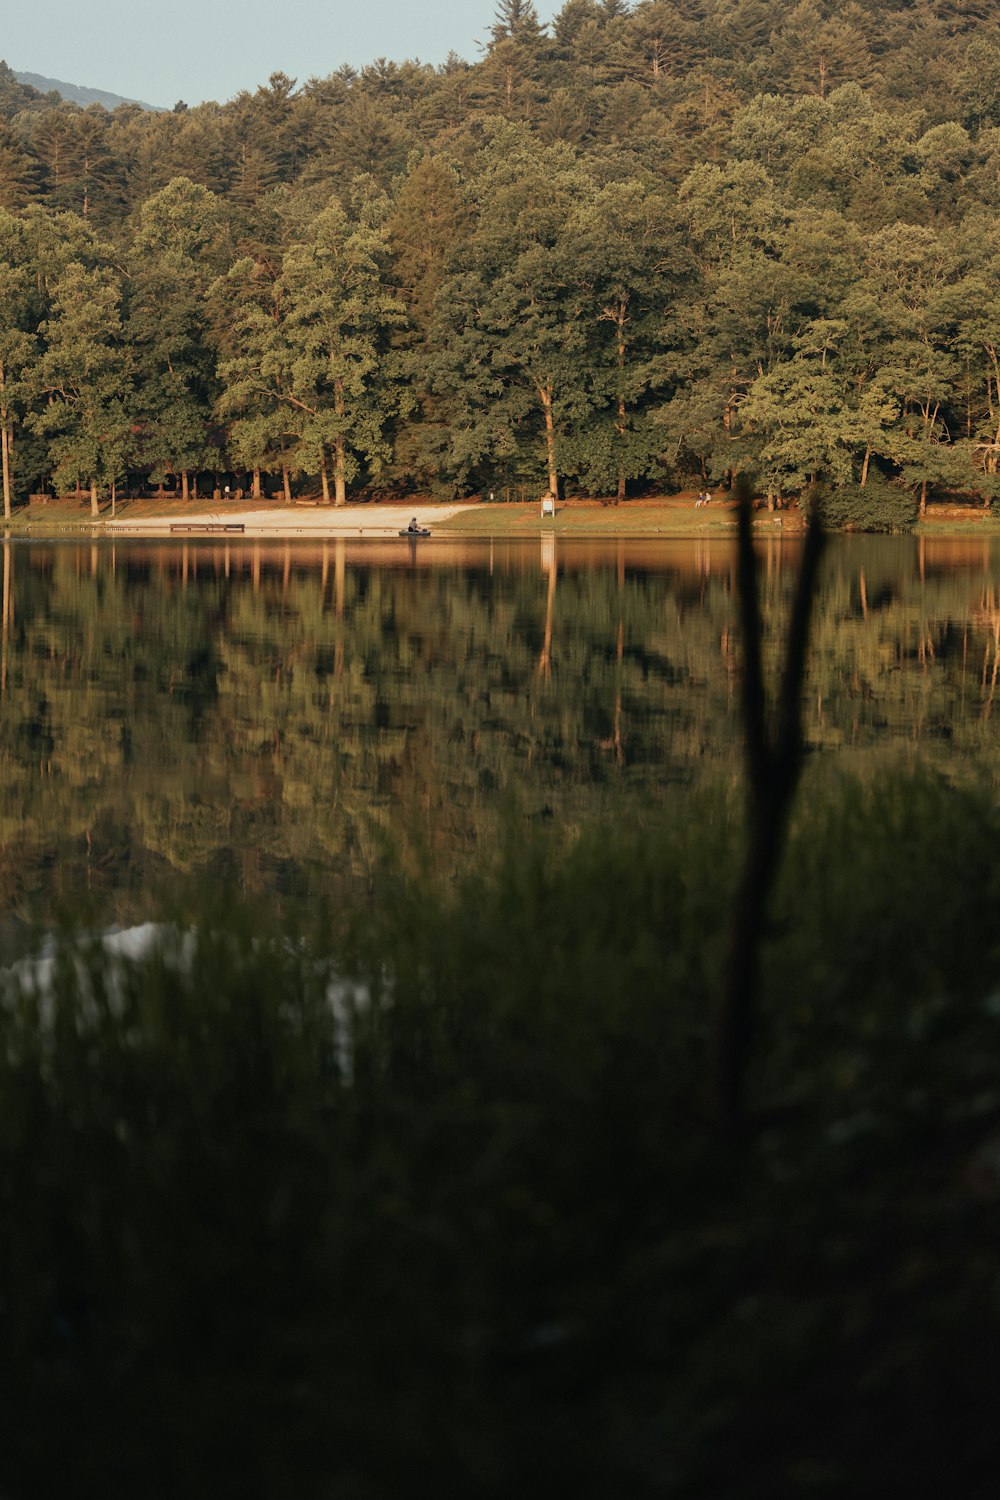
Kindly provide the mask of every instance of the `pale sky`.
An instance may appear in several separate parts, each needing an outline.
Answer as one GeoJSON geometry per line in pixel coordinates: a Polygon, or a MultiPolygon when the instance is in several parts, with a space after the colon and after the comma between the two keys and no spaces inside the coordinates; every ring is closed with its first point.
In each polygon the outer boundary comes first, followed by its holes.
{"type": "MultiPolygon", "coordinates": [[[[303,82],[310,76],[327,76],[344,62],[359,66],[381,56],[397,61],[415,57],[437,65],[453,50],[471,62],[481,56],[476,44],[486,39],[494,16],[495,0],[286,0],[107,0],[0,0],[0,56],[13,68],[170,107],[181,97],[191,105],[210,97],[225,101],[243,88],[253,89],[278,69],[303,82]]],[[[558,0],[535,0],[539,20],[547,23],[562,7],[558,0]]]]}

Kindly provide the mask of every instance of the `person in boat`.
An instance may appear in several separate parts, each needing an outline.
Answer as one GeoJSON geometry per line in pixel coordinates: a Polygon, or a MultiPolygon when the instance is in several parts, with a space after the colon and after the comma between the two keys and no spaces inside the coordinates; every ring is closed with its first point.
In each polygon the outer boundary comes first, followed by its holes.
{"type": "Polygon", "coordinates": [[[407,530],[412,533],[419,533],[421,529],[415,516],[410,520],[407,530]]]}

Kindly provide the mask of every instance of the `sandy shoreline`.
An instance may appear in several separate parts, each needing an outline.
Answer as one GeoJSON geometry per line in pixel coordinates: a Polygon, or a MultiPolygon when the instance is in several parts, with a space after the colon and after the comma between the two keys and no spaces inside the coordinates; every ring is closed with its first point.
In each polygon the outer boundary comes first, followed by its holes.
{"type": "Polygon", "coordinates": [[[117,535],[156,537],[180,533],[196,534],[199,527],[243,526],[243,535],[263,537],[335,537],[396,538],[415,514],[421,527],[430,528],[462,511],[476,508],[466,503],[412,506],[363,504],[340,507],[316,506],[242,508],[237,504],[153,517],[104,519],[102,530],[117,535]]]}

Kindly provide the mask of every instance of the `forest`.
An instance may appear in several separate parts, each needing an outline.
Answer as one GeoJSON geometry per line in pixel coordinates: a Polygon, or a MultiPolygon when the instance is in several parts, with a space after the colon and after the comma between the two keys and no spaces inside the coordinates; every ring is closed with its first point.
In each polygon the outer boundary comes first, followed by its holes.
{"type": "Polygon", "coordinates": [[[772,503],[820,483],[850,496],[860,517],[899,504],[901,516],[945,495],[989,506],[1000,498],[1000,280],[994,221],[1000,194],[1000,4],[995,0],[923,0],[915,5],[808,0],[568,0],[549,28],[526,0],[501,0],[479,59],[434,65],[384,59],[300,82],[282,74],[228,101],[153,113],[134,106],[80,108],[31,89],[0,63],[0,437],[5,515],[34,492],[81,493],[96,513],[104,496],[166,484],[192,497],[226,481],[255,494],[313,493],[333,503],[385,492],[503,498],[543,488],[616,500],[748,473],[772,503]]]}

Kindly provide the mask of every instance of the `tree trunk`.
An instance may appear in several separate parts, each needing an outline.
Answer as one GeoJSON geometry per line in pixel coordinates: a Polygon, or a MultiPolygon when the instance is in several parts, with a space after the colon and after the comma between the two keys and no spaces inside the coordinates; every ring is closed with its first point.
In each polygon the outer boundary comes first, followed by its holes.
{"type": "Polygon", "coordinates": [[[289,472],[287,466],[283,462],[281,469],[284,499],[286,503],[291,503],[291,498],[290,481],[289,472]]]}
{"type": "Polygon", "coordinates": [[[343,380],[339,378],[334,381],[334,411],[341,425],[334,443],[334,461],[335,503],[338,507],[346,504],[346,450],[343,429],[346,408],[343,380]]]}
{"type": "MultiPolygon", "coordinates": [[[[620,463],[618,468],[617,489],[615,501],[616,505],[625,499],[626,487],[626,477],[624,464],[620,463]]],[[[619,398],[619,420],[615,425],[621,441],[623,442],[627,424],[627,418],[624,398],[619,398]]]]}
{"type": "Polygon", "coordinates": [[[865,453],[860,484],[863,489],[866,485],[872,448],[867,446],[865,453]]]}
{"type": "Polygon", "coordinates": [[[339,436],[335,439],[334,454],[335,505],[342,506],[346,504],[345,449],[343,438],[339,436]]]}
{"type": "Polygon", "coordinates": [[[330,504],[330,499],[329,479],[326,461],[324,457],[321,467],[322,496],[324,504],[330,504]]]}
{"type": "Polygon", "coordinates": [[[98,489],[96,480],[92,479],[90,483],[90,497],[91,515],[95,518],[99,517],[98,489]]]}
{"type": "Polygon", "coordinates": [[[539,393],[544,412],[547,454],[549,492],[554,498],[558,498],[559,488],[558,472],[556,467],[554,423],[552,409],[553,396],[551,387],[540,388],[539,393]]]}
{"type": "Polygon", "coordinates": [[[927,494],[928,484],[925,479],[921,485],[919,508],[919,513],[922,517],[926,514],[927,494]]]}
{"type": "MultiPolygon", "coordinates": [[[[616,349],[619,387],[617,432],[623,443],[627,427],[627,413],[624,384],[624,374],[626,349],[624,331],[624,323],[626,312],[626,304],[620,302],[616,319],[617,331],[617,344],[616,349]]],[[[617,490],[615,505],[619,504],[625,499],[626,479],[624,464],[619,465],[617,490]]]]}
{"type": "Polygon", "coordinates": [[[7,416],[3,412],[0,416],[0,452],[2,452],[3,513],[5,519],[9,520],[11,516],[11,483],[10,440],[7,416]]]}
{"type": "Polygon", "coordinates": [[[261,497],[261,471],[259,467],[255,467],[253,471],[252,488],[252,493],[254,498],[259,500],[261,497]]]}
{"type": "MultiPolygon", "coordinates": [[[[11,432],[10,415],[5,403],[0,408],[0,451],[2,451],[2,473],[4,518],[11,519],[11,432]]],[[[5,365],[0,361],[0,393],[5,390],[5,365]]]]}
{"type": "Polygon", "coordinates": [[[189,475],[187,470],[182,470],[181,474],[182,500],[186,502],[189,500],[189,475]]]}

